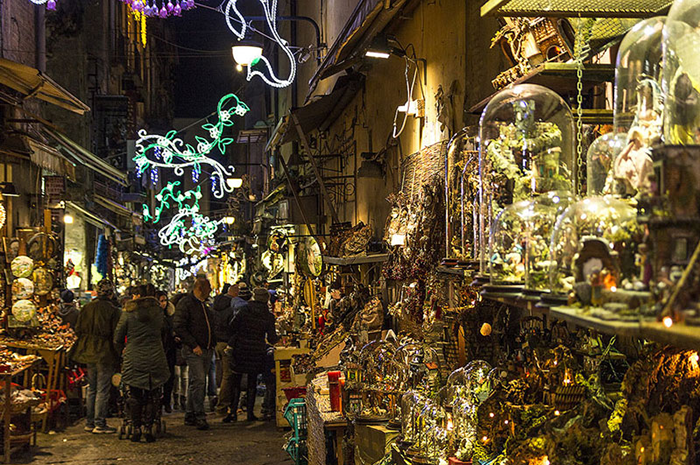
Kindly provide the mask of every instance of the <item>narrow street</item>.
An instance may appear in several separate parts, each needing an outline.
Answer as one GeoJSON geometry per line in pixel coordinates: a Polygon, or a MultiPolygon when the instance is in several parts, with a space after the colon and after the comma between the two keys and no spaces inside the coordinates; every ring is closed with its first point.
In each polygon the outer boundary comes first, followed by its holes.
{"type": "MultiPolygon", "coordinates": [[[[252,465],[272,465],[291,464],[292,460],[283,449],[285,431],[278,430],[272,422],[221,424],[221,417],[210,414],[208,419],[211,426],[210,431],[199,431],[183,424],[184,414],[178,412],[164,416],[167,427],[167,434],[150,445],[142,441],[138,444],[125,440],[119,440],[116,435],[94,435],[83,432],[82,422],[64,431],[49,435],[39,434],[37,448],[31,453],[17,455],[12,463],[29,464],[64,464],[79,465],[96,464],[105,465],[121,463],[126,464],[155,465],[195,463],[210,465],[229,464],[252,465]]],[[[110,425],[118,426],[118,420],[110,418],[110,425]]]]}

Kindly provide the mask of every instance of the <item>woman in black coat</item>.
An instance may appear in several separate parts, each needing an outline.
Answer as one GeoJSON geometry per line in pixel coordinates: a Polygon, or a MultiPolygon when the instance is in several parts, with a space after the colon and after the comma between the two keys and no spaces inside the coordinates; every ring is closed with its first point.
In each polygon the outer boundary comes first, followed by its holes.
{"type": "Polygon", "coordinates": [[[165,328],[164,312],[155,297],[155,288],[151,285],[140,286],[136,299],[126,302],[113,339],[118,350],[125,346],[122,370],[122,381],[127,387],[128,396],[127,403],[134,431],[131,440],[138,443],[141,436],[141,426],[145,428],[145,438],[147,442],[156,441],[152,429],[157,410],[161,408],[161,388],[171,376],[163,345],[163,335],[165,328]]]}
{"type": "MultiPolygon", "coordinates": [[[[278,338],[275,328],[275,318],[268,308],[269,294],[265,288],[256,288],[253,293],[253,298],[245,305],[240,307],[231,322],[233,334],[228,343],[231,354],[231,360],[233,375],[232,381],[234,387],[232,405],[237,407],[240,396],[242,375],[246,374],[248,379],[247,386],[248,391],[247,400],[247,421],[253,421],[257,420],[254,414],[255,395],[257,383],[257,377],[265,367],[267,351],[267,343],[275,344],[278,338]]],[[[235,407],[225,421],[237,421],[235,407]]]]}

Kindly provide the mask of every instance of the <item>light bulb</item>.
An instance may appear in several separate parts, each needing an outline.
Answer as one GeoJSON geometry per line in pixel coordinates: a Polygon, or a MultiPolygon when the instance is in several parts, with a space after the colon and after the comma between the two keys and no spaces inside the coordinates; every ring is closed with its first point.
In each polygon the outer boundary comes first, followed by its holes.
{"type": "Polygon", "coordinates": [[[74,222],[74,218],[73,216],[69,214],[65,214],[63,218],[64,225],[65,224],[73,224],[74,222]]]}

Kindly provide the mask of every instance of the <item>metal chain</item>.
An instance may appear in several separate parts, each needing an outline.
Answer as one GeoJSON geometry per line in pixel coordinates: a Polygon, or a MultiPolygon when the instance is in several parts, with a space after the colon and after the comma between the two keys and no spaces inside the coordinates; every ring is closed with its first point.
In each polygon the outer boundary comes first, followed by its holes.
{"type": "Polygon", "coordinates": [[[585,24],[583,19],[579,17],[575,40],[574,55],[574,60],[576,64],[577,87],[576,130],[577,145],[576,148],[576,163],[577,167],[576,182],[576,190],[579,195],[585,195],[585,190],[583,170],[585,166],[585,162],[583,158],[583,121],[582,123],[583,111],[582,107],[583,99],[583,73],[584,67],[583,62],[588,57],[590,50],[589,41],[593,24],[595,20],[588,19],[585,24]]]}

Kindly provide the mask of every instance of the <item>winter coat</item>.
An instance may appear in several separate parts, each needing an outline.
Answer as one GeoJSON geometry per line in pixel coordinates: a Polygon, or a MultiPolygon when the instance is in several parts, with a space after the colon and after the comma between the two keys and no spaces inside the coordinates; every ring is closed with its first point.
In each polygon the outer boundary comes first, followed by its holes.
{"type": "Polygon", "coordinates": [[[74,330],[77,336],[77,341],[71,350],[70,357],[74,362],[86,364],[102,364],[114,367],[118,366],[119,354],[113,343],[114,333],[122,313],[110,300],[99,297],[84,306],[78,315],[74,330]]]}
{"type": "Polygon", "coordinates": [[[267,348],[266,338],[270,344],[276,343],[278,338],[275,328],[275,317],[269,310],[267,304],[250,300],[245,306],[241,306],[235,314],[231,323],[234,334],[229,341],[229,346],[233,347],[232,360],[232,368],[235,372],[252,374],[261,373],[265,367],[267,348]]]}
{"type": "Polygon", "coordinates": [[[151,296],[138,299],[126,302],[114,338],[115,344],[119,350],[123,347],[126,339],[126,345],[122,367],[122,380],[125,385],[146,390],[152,390],[160,387],[171,377],[163,345],[163,336],[166,330],[165,325],[165,315],[157,300],[151,296]]]}
{"type": "Polygon", "coordinates": [[[193,349],[198,346],[203,350],[215,348],[216,343],[216,337],[214,333],[214,324],[215,320],[212,312],[207,308],[206,304],[195,297],[192,292],[181,299],[177,304],[174,319],[174,326],[175,334],[181,339],[183,344],[193,349]]]}
{"type": "Polygon", "coordinates": [[[232,297],[226,294],[219,294],[214,300],[213,307],[213,311],[215,318],[215,330],[217,341],[227,341],[232,335],[229,324],[233,313],[233,309],[231,306],[232,297]]]}
{"type": "Polygon", "coordinates": [[[76,325],[79,313],[79,310],[76,302],[67,303],[63,302],[59,306],[57,314],[61,320],[62,325],[67,325],[74,329],[76,325]]]}

